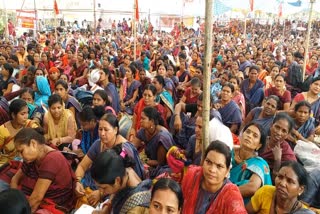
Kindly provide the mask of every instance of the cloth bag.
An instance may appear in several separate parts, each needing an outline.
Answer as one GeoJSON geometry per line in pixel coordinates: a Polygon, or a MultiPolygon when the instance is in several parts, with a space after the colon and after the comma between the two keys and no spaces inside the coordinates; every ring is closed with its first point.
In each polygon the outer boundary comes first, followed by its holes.
{"type": "Polygon", "coordinates": [[[298,139],[297,144],[294,149],[294,153],[303,164],[305,168],[308,172],[310,172],[319,167],[320,167],[320,149],[318,146],[311,142],[306,142],[299,140],[298,139]]]}

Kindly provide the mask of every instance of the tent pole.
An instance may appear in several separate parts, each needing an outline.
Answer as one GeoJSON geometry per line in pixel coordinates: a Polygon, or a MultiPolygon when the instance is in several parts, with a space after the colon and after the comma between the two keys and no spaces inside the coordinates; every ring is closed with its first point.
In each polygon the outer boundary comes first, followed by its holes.
{"type": "Polygon", "coordinates": [[[212,45],[213,18],[213,0],[206,0],[205,13],[205,59],[204,63],[205,65],[204,69],[203,94],[203,102],[202,121],[203,125],[202,130],[202,161],[204,158],[203,154],[204,156],[205,151],[209,144],[209,124],[210,102],[210,89],[211,67],[212,45]]]}
{"type": "Polygon", "coordinates": [[[309,50],[310,36],[311,27],[312,21],[313,5],[314,7],[315,0],[310,0],[310,9],[309,14],[308,25],[306,39],[305,47],[304,58],[303,68],[303,72],[302,76],[304,82],[305,79],[306,67],[308,55],[309,50]]]}

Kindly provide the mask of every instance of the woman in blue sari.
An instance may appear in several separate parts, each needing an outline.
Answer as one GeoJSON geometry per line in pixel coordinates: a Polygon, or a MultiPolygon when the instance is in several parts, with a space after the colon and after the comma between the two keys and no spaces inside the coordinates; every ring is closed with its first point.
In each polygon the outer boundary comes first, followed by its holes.
{"type": "Polygon", "coordinates": [[[165,82],[163,77],[159,75],[158,75],[156,76],[155,76],[152,82],[152,84],[156,87],[157,91],[157,93],[156,102],[159,103],[165,107],[167,112],[166,119],[170,118],[174,111],[174,101],[171,95],[168,91],[165,90],[165,82]]]}
{"type": "Polygon", "coordinates": [[[104,69],[100,69],[99,74],[100,74],[99,85],[104,88],[108,95],[109,100],[111,104],[111,106],[115,111],[117,114],[120,110],[120,99],[118,91],[115,85],[112,81],[112,75],[109,69],[105,68],[104,69]]]}
{"type": "Polygon", "coordinates": [[[137,103],[138,99],[138,91],[141,84],[139,81],[135,80],[136,68],[132,63],[129,67],[125,67],[124,69],[126,70],[126,75],[120,87],[120,102],[121,110],[129,114],[129,115],[133,115],[133,111],[136,103],[137,103]]]}
{"type": "Polygon", "coordinates": [[[45,77],[41,76],[37,76],[33,85],[33,89],[35,92],[35,100],[34,104],[38,106],[41,106],[48,107],[48,99],[51,94],[51,92],[48,80],[45,77]]]}
{"type": "Polygon", "coordinates": [[[320,122],[320,96],[319,98],[320,90],[320,77],[318,77],[313,79],[309,89],[307,92],[303,92],[296,95],[292,101],[291,106],[290,108],[293,109],[296,104],[297,103],[304,100],[309,102],[311,104],[312,116],[314,119],[315,117],[315,126],[318,126],[320,122]]]}
{"type": "Polygon", "coordinates": [[[221,100],[217,103],[215,105],[220,113],[221,115],[222,120],[223,124],[230,128],[231,132],[236,133],[241,125],[242,119],[241,111],[238,105],[232,100],[234,91],[234,87],[231,83],[227,83],[222,87],[221,96],[221,100]]]}
{"type": "Polygon", "coordinates": [[[122,147],[122,148],[128,156],[134,159],[136,163],[133,169],[142,180],[144,177],[144,170],[143,165],[140,159],[139,154],[135,147],[123,137],[119,133],[119,124],[117,118],[114,114],[109,113],[102,116],[99,122],[98,134],[100,139],[95,141],[79,164],[75,172],[76,177],[79,182],[76,187],[76,194],[82,197],[85,188],[90,187],[91,191],[87,193],[89,198],[94,197],[90,204],[94,206],[100,201],[100,194],[92,178],[89,169],[93,162],[94,163],[99,154],[118,145],[122,147]]]}
{"type": "Polygon", "coordinates": [[[167,77],[167,71],[168,67],[164,64],[160,64],[159,66],[158,64],[157,74],[163,77],[165,82],[165,86],[164,88],[170,93],[174,100],[178,99],[177,98],[176,88],[174,83],[172,79],[167,77]]]}
{"type": "Polygon", "coordinates": [[[244,120],[243,125],[243,126],[251,122],[257,123],[258,124],[263,127],[267,135],[268,134],[273,121],[273,119],[277,111],[280,101],[278,97],[274,95],[270,95],[270,96],[266,98],[264,103],[262,107],[256,107],[249,112],[249,113],[244,120]]]}
{"type": "Polygon", "coordinates": [[[312,142],[314,138],[315,130],[315,119],[312,117],[310,117],[311,113],[311,104],[306,101],[301,101],[296,104],[294,109],[295,115],[294,119],[295,125],[293,129],[287,139],[291,147],[294,147],[297,140],[301,140],[307,142],[312,142]]]}
{"type": "Polygon", "coordinates": [[[166,154],[170,147],[174,145],[174,141],[172,136],[168,130],[163,127],[163,122],[161,116],[158,112],[154,107],[145,107],[141,115],[141,129],[137,133],[135,139],[132,141],[136,148],[141,148],[143,145],[148,159],[146,162],[147,165],[149,165],[149,172],[150,178],[154,178],[159,175],[170,170],[167,164],[166,159],[166,154]]]}
{"type": "Polygon", "coordinates": [[[264,91],[263,89],[264,85],[262,81],[258,79],[259,67],[254,65],[250,67],[249,72],[249,78],[244,80],[243,81],[241,85],[241,91],[243,94],[245,98],[246,104],[246,114],[247,114],[255,107],[260,106],[263,100],[264,96],[264,91]]]}
{"type": "Polygon", "coordinates": [[[240,137],[240,147],[232,149],[232,167],[230,173],[230,180],[239,187],[239,189],[244,199],[245,204],[250,201],[250,199],[259,188],[264,185],[272,185],[270,170],[267,162],[261,157],[257,156],[256,152],[264,147],[266,142],[266,135],[261,126],[254,123],[250,123],[246,126],[245,126],[240,137]]]}
{"type": "MultiPolygon", "coordinates": [[[[98,130],[99,125],[98,121],[99,115],[98,117],[92,107],[87,106],[80,112],[79,117],[82,131],[81,134],[80,148],[82,152],[82,156],[84,156],[88,152],[90,148],[93,144],[99,137],[98,130]]],[[[103,109],[103,106],[100,107],[103,109]]]]}

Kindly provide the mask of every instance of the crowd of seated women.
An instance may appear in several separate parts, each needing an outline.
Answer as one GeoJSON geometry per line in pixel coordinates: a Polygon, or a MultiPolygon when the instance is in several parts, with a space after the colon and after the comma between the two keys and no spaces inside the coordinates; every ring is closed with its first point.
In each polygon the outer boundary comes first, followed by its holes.
{"type": "MultiPolygon", "coordinates": [[[[203,87],[203,70],[200,50],[192,49],[191,55],[182,47],[174,60],[170,60],[164,50],[160,49],[152,54],[141,51],[136,61],[132,61],[132,52],[119,49],[116,57],[113,51],[108,52],[104,44],[79,47],[76,51],[69,48],[64,57],[65,63],[56,67],[52,61],[55,57],[45,52],[37,53],[28,53],[24,60],[24,69],[13,76],[16,57],[10,55],[10,61],[1,64],[1,91],[3,96],[0,103],[0,114],[9,118],[0,125],[0,210],[6,213],[73,213],[87,205],[95,208],[94,213],[184,213],[189,214],[230,213],[313,213],[320,209],[319,170],[306,171],[294,148],[301,141],[317,145],[317,137],[320,133],[320,77],[309,78],[309,88],[291,93],[292,81],[287,84],[289,70],[297,64],[288,50],[286,60],[277,61],[265,52],[253,56],[238,50],[222,50],[214,55],[211,78],[210,99],[209,145],[204,149],[202,135],[203,90],[210,90],[203,87]],[[19,90],[12,89],[15,84],[21,86],[19,90]],[[9,206],[17,200],[16,206],[9,206]]],[[[60,46],[55,44],[56,52],[63,52],[60,46]]],[[[107,49],[114,49],[112,45],[107,49]]]]}

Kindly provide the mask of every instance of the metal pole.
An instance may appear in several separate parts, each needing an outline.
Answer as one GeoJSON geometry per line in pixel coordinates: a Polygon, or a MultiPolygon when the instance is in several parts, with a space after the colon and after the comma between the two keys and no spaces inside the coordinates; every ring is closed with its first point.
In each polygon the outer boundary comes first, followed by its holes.
{"type": "Polygon", "coordinates": [[[132,31],[134,39],[134,61],[136,61],[136,49],[137,43],[136,39],[137,41],[136,32],[136,5],[137,7],[136,2],[136,0],[134,0],[134,10],[133,14],[132,27],[132,31]]]}
{"type": "Polygon", "coordinates": [[[210,102],[210,88],[211,66],[212,46],[212,42],[213,20],[213,0],[206,0],[205,13],[205,58],[204,65],[203,95],[203,108],[202,117],[203,121],[202,134],[202,161],[204,158],[203,154],[204,156],[205,151],[209,144],[209,124],[210,102]]]}
{"type": "Polygon", "coordinates": [[[305,79],[306,66],[308,55],[309,50],[310,36],[312,18],[313,8],[315,1],[316,0],[310,0],[310,7],[308,23],[307,33],[305,47],[304,59],[303,68],[303,73],[302,78],[303,76],[303,82],[305,79]]]}

